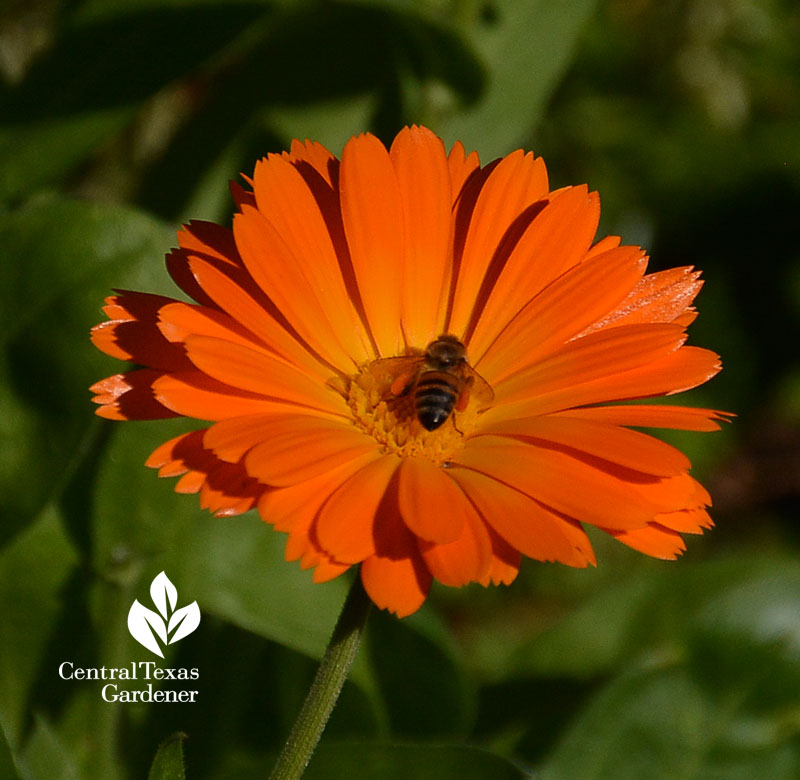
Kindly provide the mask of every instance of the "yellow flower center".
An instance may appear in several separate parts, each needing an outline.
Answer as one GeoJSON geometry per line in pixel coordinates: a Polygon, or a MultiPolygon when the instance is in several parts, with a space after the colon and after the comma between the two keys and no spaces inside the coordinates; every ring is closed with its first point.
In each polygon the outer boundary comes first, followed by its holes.
{"type": "Polygon", "coordinates": [[[401,457],[424,457],[445,468],[449,462],[465,445],[467,439],[477,427],[478,417],[475,403],[471,401],[464,411],[453,410],[441,426],[432,431],[426,430],[417,417],[414,386],[399,394],[392,393],[392,384],[397,375],[375,373],[372,364],[366,366],[350,380],[346,395],[356,426],[377,441],[383,452],[396,454],[401,457]]]}

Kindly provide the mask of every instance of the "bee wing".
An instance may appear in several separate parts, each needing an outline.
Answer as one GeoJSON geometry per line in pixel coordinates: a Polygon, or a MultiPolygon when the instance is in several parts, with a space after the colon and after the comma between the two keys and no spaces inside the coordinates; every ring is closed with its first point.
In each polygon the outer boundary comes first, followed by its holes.
{"type": "Polygon", "coordinates": [[[389,387],[393,395],[400,395],[419,371],[425,361],[425,355],[404,356],[385,358],[374,361],[369,369],[379,387],[389,387]]]}
{"type": "Polygon", "coordinates": [[[486,380],[474,369],[468,365],[468,371],[471,381],[469,389],[469,393],[478,401],[479,411],[489,407],[494,399],[494,394],[493,390],[486,380]]]}

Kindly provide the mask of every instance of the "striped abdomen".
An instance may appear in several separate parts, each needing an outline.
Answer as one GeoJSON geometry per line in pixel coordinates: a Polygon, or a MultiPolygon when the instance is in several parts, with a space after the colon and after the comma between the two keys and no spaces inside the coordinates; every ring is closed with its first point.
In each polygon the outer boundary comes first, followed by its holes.
{"type": "Polygon", "coordinates": [[[450,374],[440,371],[430,370],[424,372],[420,375],[415,387],[414,396],[417,417],[422,425],[429,431],[435,430],[445,422],[452,412],[460,392],[458,380],[450,374]]]}

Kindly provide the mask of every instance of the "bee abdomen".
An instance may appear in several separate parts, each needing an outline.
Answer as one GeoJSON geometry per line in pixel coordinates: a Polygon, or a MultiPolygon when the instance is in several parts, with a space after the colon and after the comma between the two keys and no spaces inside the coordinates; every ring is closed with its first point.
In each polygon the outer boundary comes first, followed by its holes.
{"type": "Polygon", "coordinates": [[[415,394],[415,401],[417,416],[423,427],[430,431],[437,429],[448,419],[456,403],[457,389],[450,377],[445,374],[436,373],[430,377],[423,374],[417,384],[415,394]]]}

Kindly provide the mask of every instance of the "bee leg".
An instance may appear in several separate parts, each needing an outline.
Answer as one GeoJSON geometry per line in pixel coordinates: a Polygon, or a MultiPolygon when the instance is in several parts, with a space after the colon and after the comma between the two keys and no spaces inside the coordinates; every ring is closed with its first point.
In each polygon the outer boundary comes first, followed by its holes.
{"type": "Polygon", "coordinates": [[[468,405],[470,397],[469,386],[467,386],[461,393],[458,398],[453,410],[452,420],[453,428],[463,437],[464,433],[459,429],[456,423],[456,415],[455,413],[464,411],[468,405]]]}
{"type": "Polygon", "coordinates": [[[460,412],[465,411],[469,403],[470,397],[470,389],[468,385],[460,394],[454,407],[454,411],[460,412]]]}
{"type": "Polygon", "coordinates": [[[392,395],[397,397],[405,395],[409,390],[413,383],[413,375],[406,374],[402,374],[395,378],[390,387],[390,391],[392,395]]]}

